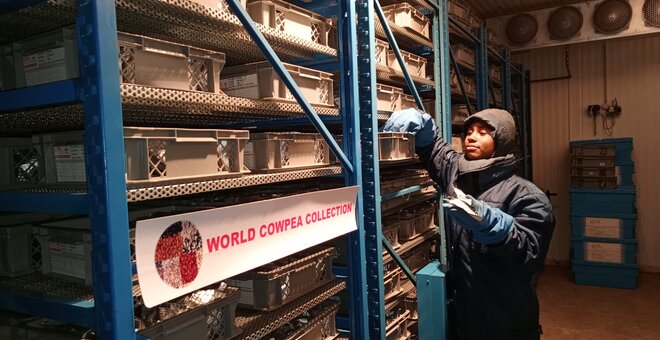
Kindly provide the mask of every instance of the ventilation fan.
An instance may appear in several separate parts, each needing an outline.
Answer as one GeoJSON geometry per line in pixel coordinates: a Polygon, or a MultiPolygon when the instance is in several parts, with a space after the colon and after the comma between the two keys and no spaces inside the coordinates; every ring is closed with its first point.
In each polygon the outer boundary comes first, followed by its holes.
{"type": "Polygon", "coordinates": [[[656,27],[660,27],[660,0],[646,0],[644,3],[642,8],[644,21],[646,25],[656,27]]]}
{"type": "Polygon", "coordinates": [[[613,34],[618,33],[628,28],[632,17],[632,7],[628,1],[624,0],[606,0],[598,4],[593,13],[593,24],[596,32],[606,34],[613,34]]]}
{"type": "Polygon", "coordinates": [[[547,22],[547,27],[551,38],[555,40],[567,40],[574,37],[579,33],[583,23],[583,18],[582,14],[578,8],[571,6],[564,6],[558,8],[551,13],[547,22]]]}
{"type": "Polygon", "coordinates": [[[527,44],[534,39],[538,31],[538,24],[534,16],[526,13],[522,13],[514,16],[509,19],[506,26],[506,34],[508,41],[513,44],[520,45],[527,44]]]}

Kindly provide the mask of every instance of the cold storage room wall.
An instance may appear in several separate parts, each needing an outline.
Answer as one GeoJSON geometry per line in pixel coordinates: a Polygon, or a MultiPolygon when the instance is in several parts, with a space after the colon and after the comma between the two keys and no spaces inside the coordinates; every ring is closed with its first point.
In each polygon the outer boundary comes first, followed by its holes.
{"type": "Polygon", "coordinates": [[[660,35],[656,34],[573,45],[539,49],[514,53],[513,59],[525,65],[531,72],[531,106],[533,170],[534,182],[541,188],[557,194],[551,198],[557,220],[557,224],[546,262],[569,264],[570,231],[569,210],[569,142],[573,140],[632,137],[634,145],[633,156],[635,168],[634,180],[637,187],[637,202],[638,216],[636,232],[639,243],[638,261],[641,270],[660,272],[660,230],[657,226],[660,219],[660,178],[657,173],[660,166],[659,130],[660,116],[660,93],[658,89],[660,78],[660,35]],[[623,112],[615,121],[611,137],[603,127],[603,119],[599,116],[595,135],[593,119],[587,114],[587,105],[609,103],[616,98],[623,112]],[[566,69],[566,54],[571,75],[566,69]]]}

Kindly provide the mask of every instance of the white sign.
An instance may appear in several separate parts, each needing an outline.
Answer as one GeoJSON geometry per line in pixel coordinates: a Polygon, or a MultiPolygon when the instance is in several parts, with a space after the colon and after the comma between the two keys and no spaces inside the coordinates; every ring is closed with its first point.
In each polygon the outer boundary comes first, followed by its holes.
{"type": "Polygon", "coordinates": [[[357,187],[353,186],[298,195],[226,207],[139,221],[136,225],[136,259],[140,287],[145,305],[151,307],[254,268],[300,251],[357,229],[355,211],[357,187]]]}

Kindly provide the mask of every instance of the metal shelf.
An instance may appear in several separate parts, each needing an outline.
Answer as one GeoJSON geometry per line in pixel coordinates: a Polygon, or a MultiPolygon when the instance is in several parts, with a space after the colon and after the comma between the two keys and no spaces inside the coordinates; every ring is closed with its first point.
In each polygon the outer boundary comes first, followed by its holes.
{"type": "MultiPolygon", "coordinates": [[[[398,249],[396,251],[399,256],[403,256],[418,246],[431,239],[440,235],[437,226],[433,226],[435,227],[421,234],[412,239],[407,241],[398,249]]],[[[394,259],[388,253],[384,252],[383,259],[384,264],[388,263],[394,259]]]]}
{"type": "MultiPolygon", "coordinates": [[[[165,89],[129,84],[121,84],[122,108],[124,125],[174,127],[226,126],[253,122],[257,120],[291,118],[306,118],[300,105],[295,102],[260,100],[228,96],[223,94],[165,89]]],[[[27,135],[35,132],[82,129],[83,125],[83,106],[79,104],[43,108],[0,115],[0,134],[6,136],[27,135]]],[[[339,117],[341,112],[337,108],[321,106],[312,106],[321,117],[339,117]]]]}
{"type": "MultiPolygon", "coordinates": [[[[211,178],[183,180],[174,180],[166,182],[158,182],[134,184],[127,184],[127,202],[135,202],[209,192],[257,185],[342,174],[342,168],[338,166],[328,166],[326,167],[273,173],[255,174],[247,174],[240,177],[228,178],[211,178]]],[[[71,213],[85,213],[89,203],[86,193],[86,184],[54,184],[22,187],[11,192],[0,192],[0,210],[19,211],[41,211],[71,213]],[[43,202],[38,204],[33,202],[43,202]]]]}
{"type": "Polygon", "coordinates": [[[34,273],[14,278],[0,277],[0,304],[4,309],[22,313],[39,315],[86,327],[94,327],[94,301],[91,287],[47,276],[38,273],[34,273]]]}
{"type": "Polygon", "coordinates": [[[244,339],[251,340],[255,340],[260,339],[280,327],[292,320],[297,316],[346,288],[346,282],[341,280],[335,280],[306,294],[295,300],[273,311],[264,313],[246,310],[239,308],[236,313],[236,325],[244,330],[236,339],[240,340],[244,339]]]}
{"type": "MultiPolygon", "coordinates": [[[[227,57],[227,65],[239,64],[264,60],[259,48],[255,45],[237,18],[232,14],[186,0],[117,0],[116,5],[118,30],[213,50],[225,52],[227,57]]],[[[50,0],[43,4],[23,9],[0,17],[1,21],[7,23],[5,32],[11,32],[0,38],[0,44],[46,31],[41,27],[53,28],[74,23],[76,4],[75,0],[50,0]],[[48,24],[42,26],[43,21],[48,24]]],[[[337,51],[333,48],[292,36],[269,27],[257,24],[257,26],[280,57],[284,59],[300,59],[311,60],[320,55],[328,57],[337,57],[337,51]]]]}

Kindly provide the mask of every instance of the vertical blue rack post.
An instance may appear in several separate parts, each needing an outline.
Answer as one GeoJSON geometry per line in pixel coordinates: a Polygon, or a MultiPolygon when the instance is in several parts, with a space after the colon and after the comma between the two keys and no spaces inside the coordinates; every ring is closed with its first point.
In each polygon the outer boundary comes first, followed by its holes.
{"type": "Polygon", "coordinates": [[[374,4],[373,0],[357,0],[357,41],[359,101],[360,131],[362,151],[362,163],[365,242],[366,278],[368,306],[368,321],[365,325],[368,329],[369,339],[380,339],[385,337],[385,312],[383,303],[384,297],[384,290],[381,223],[381,199],[379,183],[380,179],[376,98],[376,76],[375,53],[374,4]]]}
{"type": "MultiPolygon", "coordinates": [[[[438,27],[433,31],[434,53],[434,65],[438,65],[434,68],[435,90],[435,102],[436,122],[441,129],[443,140],[451,140],[452,127],[451,124],[452,119],[451,113],[450,57],[448,6],[448,0],[440,0],[438,4],[438,9],[437,13],[434,17],[434,23],[433,27],[438,27]]],[[[441,244],[440,249],[440,261],[443,266],[448,266],[447,257],[447,233],[445,229],[444,212],[441,204],[438,204],[438,225],[440,228],[441,244]]]]}
{"type": "Polygon", "coordinates": [[[477,45],[475,53],[476,62],[477,106],[476,104],[477,111],[488,108],[488,49],[487,32],[486,28],[481,27],[476,29],[477,45]]]}
{"type": "MultiPolygon", "coordinates": [[[[338,45],[340,87],[340,106],[342,110],[343,134],[343,141],[344,148],[352,162],[355,171],[351,174],[346,174],[346,185],[362,184],[362,177],[360,136],[357,132],[360,126],[358,82],[355,77],[358,72],[358,62],[356,50],[357,45],[356,26],[350,18],[356,18],[356,1],[338,1],[338,31],[339,41],[338,45]]],[[[358,230],[348,235],[348,287],[351,298],[349,311],[351,334],[356,339],[369,339],[369,334],[366,326],[368,315],[368,305],[365,245],[365,231],[363,219],[364,213],[364,204],[365,188],[363,184],[358,193],[356,214],[358,221],[358,230]]]]}
{"type": "Polygon", "coordinates": [[[103,339],[135,339],[127,208],[121,102],[119,90],[119,67],[117,63],[118,50],[114,2],[80,0],[78,4],[77,19],[78,45],[80,65],[80,89],[84,110],[85,138],[85,157],[93,248],[92,260],[96,323],[96,334],[103,339]]]}

